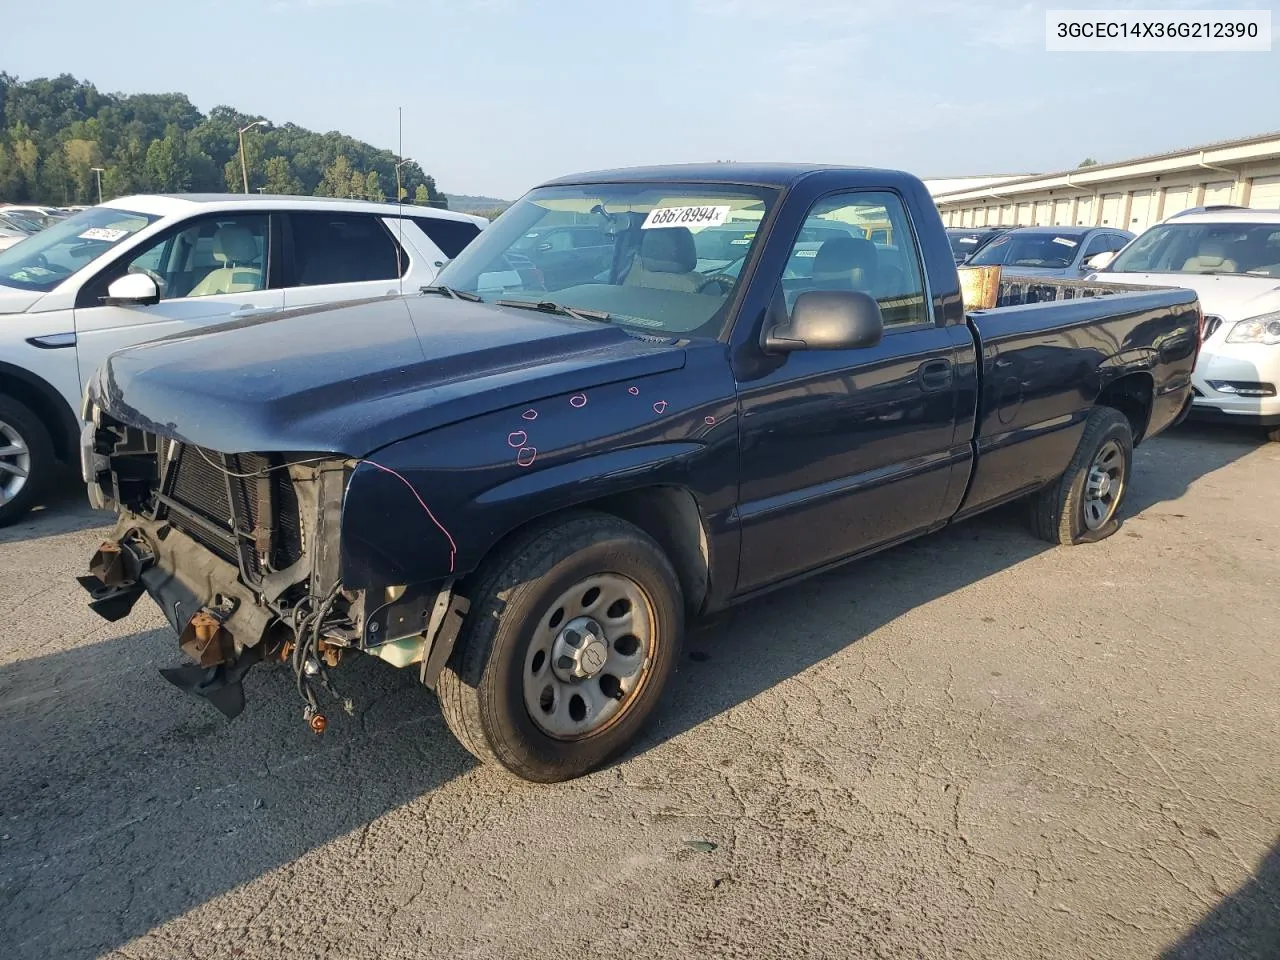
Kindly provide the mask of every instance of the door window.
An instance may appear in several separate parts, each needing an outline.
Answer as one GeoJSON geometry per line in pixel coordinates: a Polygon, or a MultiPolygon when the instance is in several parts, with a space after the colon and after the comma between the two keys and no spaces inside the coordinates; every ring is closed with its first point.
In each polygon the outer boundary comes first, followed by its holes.
{"type": "Polygon", "coordinates": [[[365,214],[307,212],[290,214],[293,237],[294,265],[292,286],[309,286],[397,279],[407,267],[407,258],[378,217],[365,214]]]}
{"type": "Polygon", "coordinates": [[[1089,259],[1098,254],[1118,249],[1113,242],[1113,235],[1107,234],[1095,234],[1087,243],[1082,253],[1082,262],[1086,263],[1089,259]]]}
{"type": "Polygon", "coordinates": [[[162,300],[252,292],[267,289],[268,215],[241,215],[229,214],[203,218],[164,236],[132,257],[121,272],[146,274],[156,281],[162,300]]]}
{"type": "Polygon", "coordinates": [[[877,298],[886,327],[930,323],[924,292],[923,273],[902,199],[888,192],[856,192],[827,197],[814,205],[800,230],[787,262],[782,282],[788,313],[800,293],[825,290],[857,290],[877,298]]]}

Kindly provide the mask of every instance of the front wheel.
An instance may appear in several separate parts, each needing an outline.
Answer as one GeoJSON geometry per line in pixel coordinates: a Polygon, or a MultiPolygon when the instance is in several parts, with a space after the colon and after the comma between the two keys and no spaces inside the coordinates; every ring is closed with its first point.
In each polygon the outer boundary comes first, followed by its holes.
{"type": "Polygon", "coordinates": [[[55,458],[49,433],[37,416],[24,405],[9,397],[0,395],[0,526],[12,522],[28,511],[42,492],[54,467],[55,458]]]}
{"type": "Polygon", "coordinates": [[[485,567],[471,592],[472,609],[451,659],[436,684],[445,720],[459,741],[480,760],[495,760],[520,777],[537,782],[564,781],[592,771],[622,752],[635,740],[654,711],[677,660],[683,629],[683,599],[676,573],[660,547],[641,530],[617,518],[599,514],[582,514],[533,530],[517,540],[485,567]]]}
{"type": "Polygon", "coordinates": [[[1033,496],[1031,503],[1032,526],[1037,536],[1049,542],[1069,545],[1100,540],[1114,533],[1118,526],[1117,517],[1129,484],[1133,460],[1132,427],[1124,415],[1111,407],[1097,407],[1090,414],[1072,460],[1060,478],[1033,496]]]}

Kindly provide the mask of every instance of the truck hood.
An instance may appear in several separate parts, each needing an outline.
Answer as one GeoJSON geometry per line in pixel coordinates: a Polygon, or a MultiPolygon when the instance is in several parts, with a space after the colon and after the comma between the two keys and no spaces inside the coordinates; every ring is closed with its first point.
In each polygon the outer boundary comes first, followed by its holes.
{"type": "Polygon", "coordinates": [[[0,284],[0,315],[20,313],[25,312],[45,295],[41,292],[24,290],[0,284]]]}
{"type": "Polygon", "coordinates": [[[1280,282],[1276,278],[1232,275],[1201,275],[1178,273],[1110,273],[1105,271],[1096,274],[1096,279],[1108,283],[1171,286],[1192,289],[1197,293],[1203,313],[1222,317],[1228,323],[1280,310],[1280,282]]]}
{"type": "Polygon", "coordinates": [[[572,390],[681,368],[685,352],[671,341],[635,336],[616,326],[521,309],[450,300],[436,294],[313,307],[227,323],[192,334],[173,336],[114,353],[97,372],[90,387],[90,399],[112,416],[128,424],[222,452],[306,452],[364,456],[389,443],[454,422],[572,390]]]}

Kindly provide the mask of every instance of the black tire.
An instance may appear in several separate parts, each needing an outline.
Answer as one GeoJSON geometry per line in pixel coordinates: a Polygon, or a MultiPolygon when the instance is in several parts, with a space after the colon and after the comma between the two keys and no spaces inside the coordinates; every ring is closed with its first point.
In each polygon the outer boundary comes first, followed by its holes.
{"type": "Polygon", "coordinates": [[[1273,427],[1268,430],[1267,435],[1268,440],[1272,442],[1280,442],[1280,426],[1273,427]]]}
{"type": "Polygon", "coordinates": [[[1069,545],[1105,539],[1118,529],[1118,516],[1132,476],[1133,452],[1132,428],[1127,418],[1113,407],[1097,407],[1090,413],[1075,453],[1065,472],[1055,481],[1035,494],[1031,500],[1031,521],[1033,530],[1038,537],[1051,543],[1069,545]],[[1111,509],[1101,525],[1091,528],[1086,519],[1086,487],[1091,469],[1100,452],[1112,442],[1118,445],[1122,467],[1122,484],[1111,509]]]}
{"type": "MultiPolygon", "coordinates": [[[[0,526],[11,523],[27,513],[48,488],[56,463],[52,442],[47,429],[36,414],[24,405],[8,396],[0,395],[0,448],[8,449],[12,445],[6,438],[10,435],[16,435],[26,449],[26,457],[30,460],[25,484],[13,497],[7,498],[4,492],[6,482],[13,479],[14,473],[0,464],[0,526]]],[[[13,465],[17,457],[4,457],[3,461],[13,465]]]]}
{"type": "Polygon", "coordinates": [[[534,782],[559,782],[587,774],[620,754],[636,739],[657,706],[678,658],[684,623],[684,603],[677,574],[658,544],[635,526],[603,513],[578,513],[530,530],[510,544],[482,569],[466,593],[472,606],[454,652],[435,685],[446,722],[461,744],[482,762],[497,761],[517,776],[534,782]],[[538,727],[525,704],[524,671],[534,633],[556,598],[586,577],[615,573],[636,583],[648,598],[655,633],[648,667],[628,706],[609,725],[578,740],[557,739],[538,727]]]}

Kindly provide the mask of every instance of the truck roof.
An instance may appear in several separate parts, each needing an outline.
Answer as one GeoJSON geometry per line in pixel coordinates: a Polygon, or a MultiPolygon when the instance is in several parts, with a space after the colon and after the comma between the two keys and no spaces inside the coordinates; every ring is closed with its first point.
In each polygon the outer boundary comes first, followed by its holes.
{"type": "Polygon", "coordinates": [[[839,172],[847,173],[851,179],[863,178],[870,182],[882,183],[915,178],[901,171],[864,167],[823,164],[782,163],[711,162],[701,163],[643,166],[584,172],[561,177],[545,182],[544,186],[613,182],[730,183],[785,187],[813,174],[839,172]]]}

